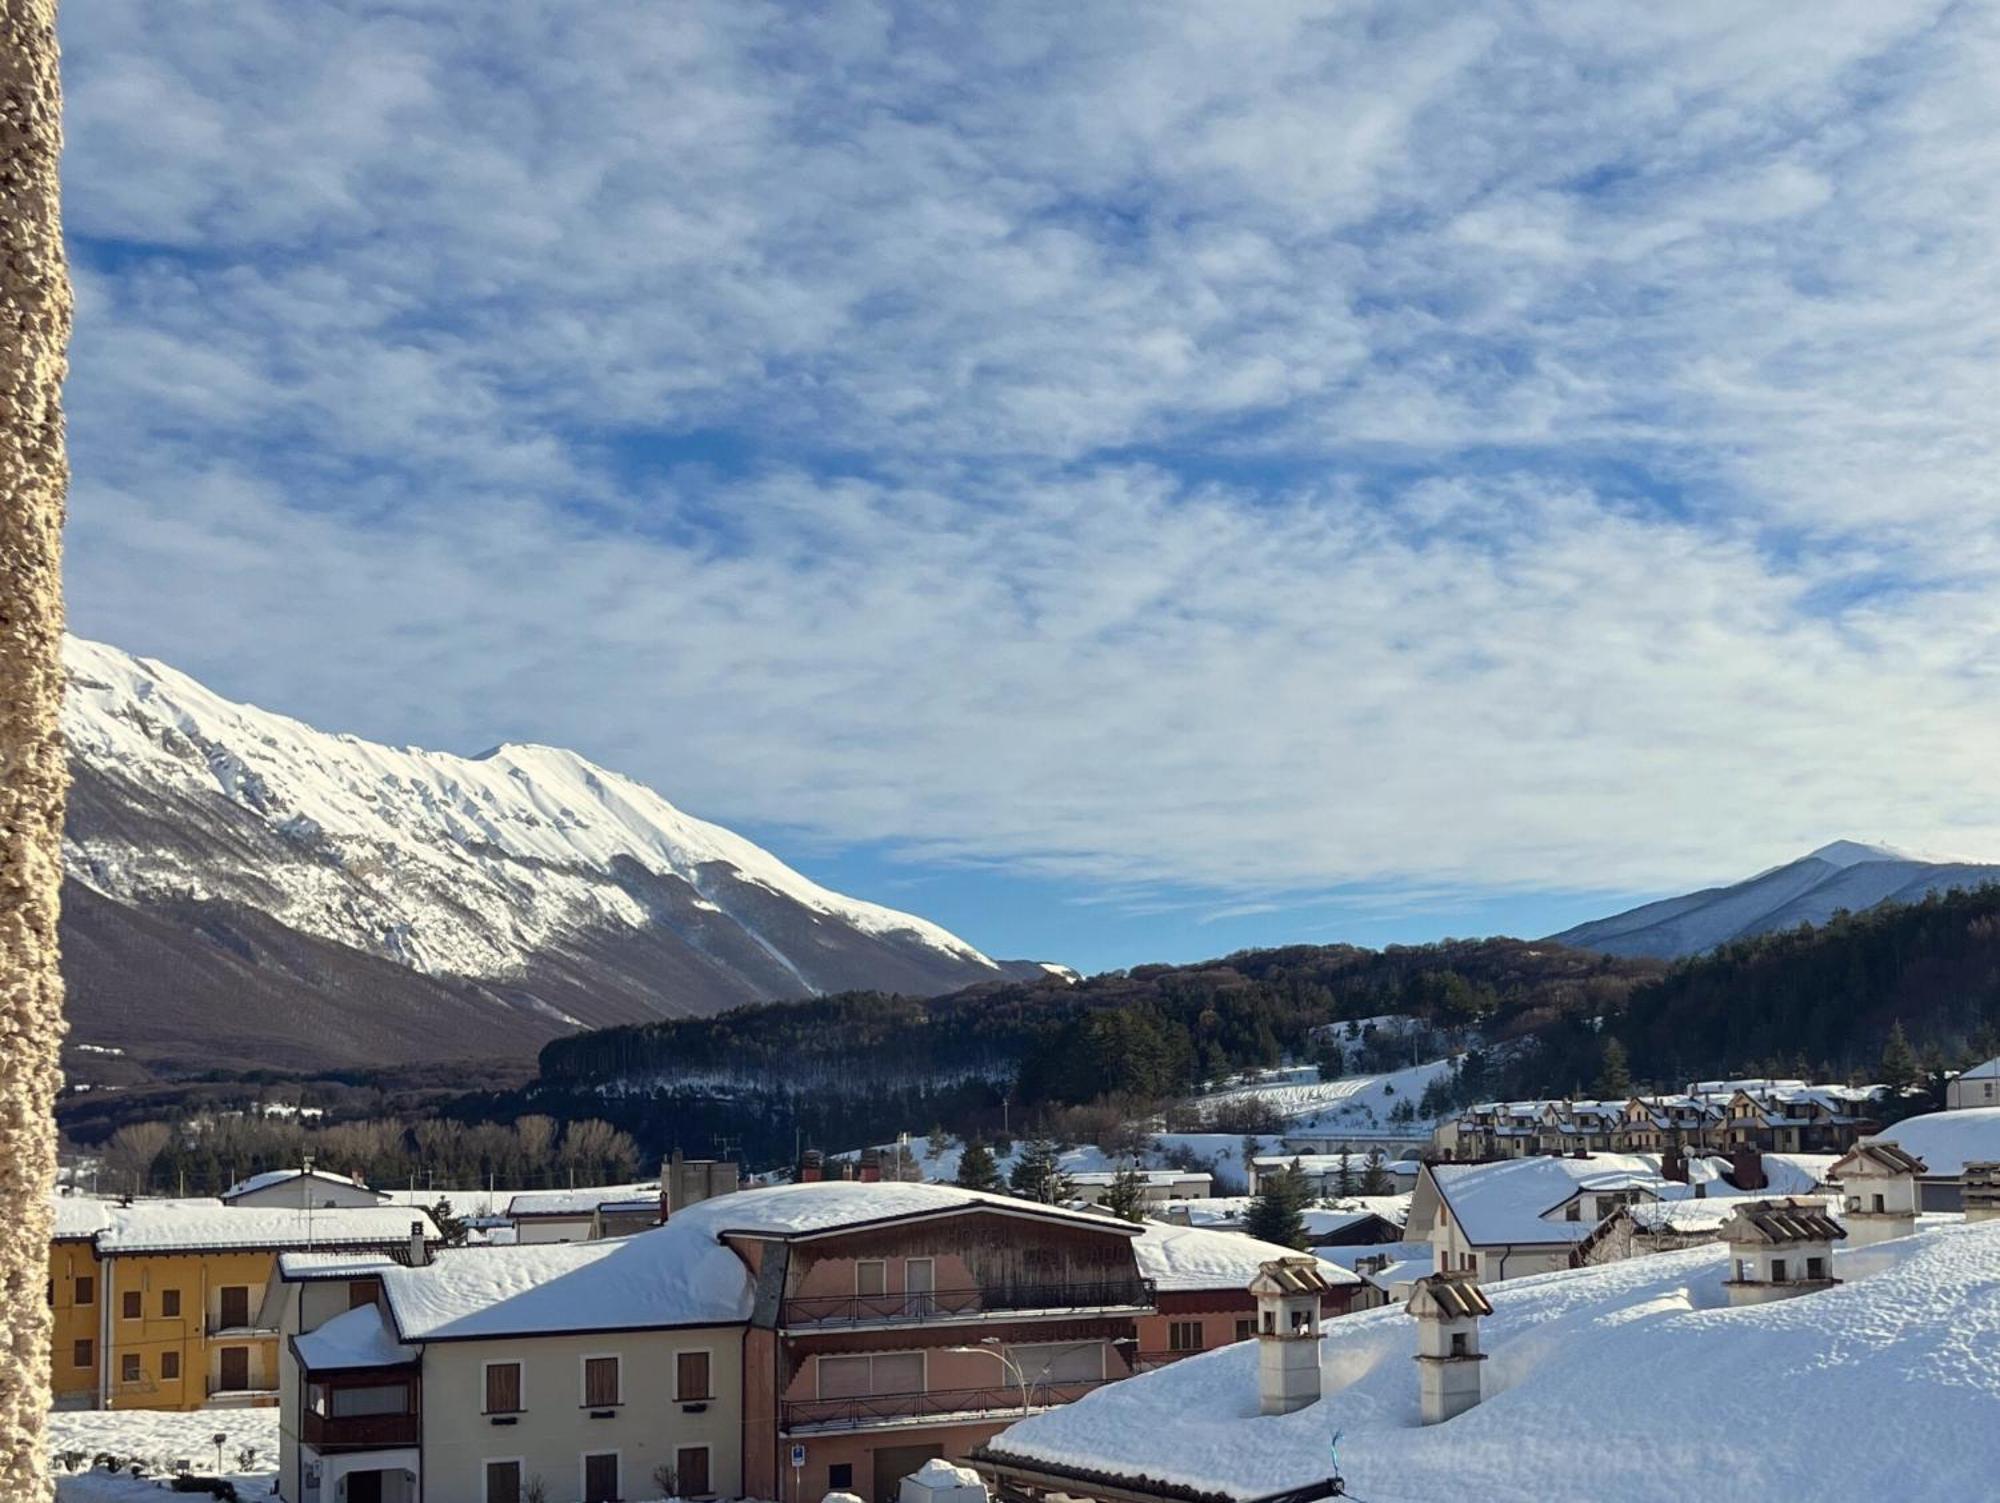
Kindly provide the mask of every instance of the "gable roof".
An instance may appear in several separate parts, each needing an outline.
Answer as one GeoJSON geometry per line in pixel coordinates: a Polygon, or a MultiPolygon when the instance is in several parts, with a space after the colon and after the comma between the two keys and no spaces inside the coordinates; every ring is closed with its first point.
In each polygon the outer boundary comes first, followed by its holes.
{"type": "Polygon", "coordinates": [[[1404,1309],[1413,1316],[1452,1319],[1475,1318],[1492,1315],[1493,1308],[1488,1298],[1476,1283],[1468,1279],[1448,1273],[1434,1273],[1416,1281],[1404,1309]]]}
{"type": "Polygon", "coordinates": [[[2000,1056],[1983,1061],[1968,1068],[1952,1078],[1960,1080],[1969,1079],[1987,1079],[2000,1078],[2000,1056]]]}
{"type": "Polygon", "coordinates": [[[1982,1107],[1929,1113],[1907,1118],[1866,1140],[1875,1143],[1892,1143],[1927,1164],[1927,1175],[1934,1178],[1956,1178],[1968,1162],[2000,1160],[2000,1107],[1982,1107]]]}
{"type": "Polygon", "coordinates": [[[1758,1241],[1774,1245],[1844,1240],[1847,1235],[1845,1228],[1829,1216],[1821,1202],[1785,1198],[1742,1202],[1723,1228],[1724,1239],[1733,1243],[1758,1241]]]}
{"type": "Polygon", "coordinates": [[[675,1215],[669,1225],[695,1223],[715,1234],[793,1240],[832,1235],[869,1227],[984,1211],[1063,1224],[1108,1235],[1137,1236],[1139,1227],[1105,1215],[938,1183],[904,1182],[822,1181],[746,1190],[700,1202],[675,1215]]]}
{"type": "Polygon", "coordinates": [[[1859,1143],[1830,1167],[1829,1173],[1834,1179],[1855,1174],[1924,1175],[1928,1170],[1923,1160],[1907,1152],[1891,1141],[1859,1143]]]}
{"type": "MultiPolygon", "coordinates": [[[[1482,1164],[1440,1164],[1427,1166],[1419,1181],[1433,1185],[1466,1242],[1473,1246],[1573,1244],[1587,1234],[1594,1222],[1545,1221],[1541,1218],[1580,1192],[1640,1188],[1662,1195],[1666,1183],[1659,1174],[1657,1161],[1646,1156],[1610,1153],[1585,1157],[1553,1156],[1511,1159],[1482,1164]]],[[[1412,1232],[1429,1230],[1417,1225],[1417,1202],[1412,1200],[1412,1232]]]]}
{"type": "MultiPolygon", "coordinates": [[[[1148,1221],[1132,1245],[1141,1275],[1151,1280],[1159,1292],[1181,1292],[1217,1290],[1245,1291],[1267,1261],[1301,1256],[1288,1249],[1234,1232],[1148,1221]]],[[[1320,1261],[1321,1276],[1328,1287],[1358,1283],[1357,1277],[1346,1269],[1320,1261]]]]}
{"type": "Polygon", "coordinates": [[[104,1255],[257,1249],[361,1248],[399,1246],[408,1241],[413,1224],[420,1226],[426,1240],[437,1240],[440,1232],[425,1211],[394,1206],[300,1209],[288,1207],[241,1207],[212,1202],[139,1201],[130,1206],[113,1207],[110,1224],[96,1234],[96,1249],[104,1255]]]}
{"type": "Polygon", "coordinates": [[[333,1174],[316,1168],[308,1172],[298,1167],[266,1171],[251,1175],[226,1189],[220,1198],[226,1203],[256,1192],[309,1177],[315,1182],[350,1190],[361,1190],[375,1196],[380,1203],[388,1198],[384,1192],[374,1190],[357,1177],[333,1174]]]}
{"type": "Polygon", "coordinates": [[[419,1356],[418,1349],[397,1341],[377,1305],[369,1302],[329,1319],[312,1331],[293,1336],[291,1345],[303,1368],[314,1373],[383,1367],[411,1363],[419,1356]]]}

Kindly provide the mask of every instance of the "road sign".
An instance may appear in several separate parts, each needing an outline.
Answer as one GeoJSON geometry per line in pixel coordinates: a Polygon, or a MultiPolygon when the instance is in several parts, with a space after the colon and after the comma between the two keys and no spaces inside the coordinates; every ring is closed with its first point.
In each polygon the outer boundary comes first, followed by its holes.
{"type": "Polygon", "coordinates": [[[803,1444],[795,1443],[791,1448],[791,1464],[794,1469],[802,1469],[805,1464],[806,1456],[806,1448],[803,1444]]]}

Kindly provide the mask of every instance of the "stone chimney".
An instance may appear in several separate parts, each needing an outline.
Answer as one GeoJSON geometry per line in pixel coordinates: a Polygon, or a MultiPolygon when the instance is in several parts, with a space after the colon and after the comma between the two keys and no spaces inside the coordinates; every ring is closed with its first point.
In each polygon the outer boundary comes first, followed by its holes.
{"type": "Polygon", "coordinates": [[[859,1171],[860,1182],[871,1183],[879,1182],[882,1177],[879,1151],[872,1149],[863,1150],[860,1158],[859,1171]]]}
{"type": "Polygon", "coordinates": [[[1460,1274],[1436,1273],[1416,1281],[1405,1310],[1418,1320],[1418,1353],[1421,1422],[1426,1425],[1442,1423],[1477,1405],[1482,1399],[1480,1318],[1493,1312],[1490,1302],[1476,1283],[1460,1274]]]}
{"type": "Polygon", "coordinates": [[[1961,1178],[1962,1206],[1967,1223],[2000,1219],[2000,1162],[1967,1162],[1963,1167],[1961,1178]]]}
{"type": "Polygon", "coordinates": [[[425,1224],[421,1221],[412,1221],[408,1249],[408,1264],[412,1267],[424,1267],[430,1262],[430,1250],[425,1229],[425,1224]]]}
{"type": "Polygon", "coordinates": [[[810,1183],[822,1181],[824,1175],[824,1157],[820,1150],[808,1149],[801,1156],[797,1177],[798,1183],[810,1183]]]}
{"type": "Polygon", "coordinates": [[[1684,1150],[1678,1144],[1667,1147],[1663,1153],[1661,1175],[1664,1180],[1685,1184],[1689,1183],[1689,1166],[1684,1150]]]}
{"type": "Polygon", "coordinates": [[[1761,1152],[1755,1147],[1747,1145],[1733,1148],[1730,1155],[1731,1166],[1729,1178],[1738,1189],[1748,1191],[1760,1190],[1767,1186],[1768,1181],[1764,1171],[1761,1152]]]}
{"type": "Polygon", "coordinates": [[[1301,1255],[1264,1262],[1248,1286],[1257,1303],[1260,1410],[1265,1415],[1289,1413],[1317,1402],[1321,1396],[1320,1339],[1321,1300],[1329,1287],[1315,1258],[1301,1255]]]}

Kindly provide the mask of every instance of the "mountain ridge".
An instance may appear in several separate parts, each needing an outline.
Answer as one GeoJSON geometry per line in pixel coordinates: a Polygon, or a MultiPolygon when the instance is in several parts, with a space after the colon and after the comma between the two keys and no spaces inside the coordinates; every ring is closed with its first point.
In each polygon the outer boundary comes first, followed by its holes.
{"type": "MultiPolygon", "coordinates": [[[[388,979],[361,956],[426,979],[392,1005],[455,1014],[468,1004],[472,1014],[430,1032],[371,1029],[392,1052],[328,1036],[323,1061],[390,1062],[427,1049],[473,1055],[488,1024],[501,1051],[517,1054],[567,1029],[716,1011],[731,1005],[868,986],[927,994],[1046,970],[1036,963],[996,961],[931,920],[831,891],[732,831],[683,812],[652,789],[563,747],[506,741],[477,757],[382,745],[224,698],[170,666],[72,636],[64,644],[70,682],[63,717],[74,781],[64,865],[72,886],[90,889],[96,937],[70,968],[73,1022],[118,1044],[146,1012],[142,976],[107,974],[90,956],[158,954],[165,932],[128,922],[114,939],[120,910],[171,921],[187,938],[179,969],[213,971],[221,932],[256,933],[251,962],[309,994],[339,971],[352,987],[383,997],[388,979]]],[[[166,1021],[207,1011],[189,994],[162,996],[166,1021]]],[[[162,1018],[137,1031],[162,1045],[162,1018]]]]}

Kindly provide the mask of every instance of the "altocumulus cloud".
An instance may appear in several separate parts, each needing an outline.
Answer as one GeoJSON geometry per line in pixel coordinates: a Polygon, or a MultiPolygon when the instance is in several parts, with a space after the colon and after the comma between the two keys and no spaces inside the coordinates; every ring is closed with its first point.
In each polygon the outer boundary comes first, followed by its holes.
{"type": "Polygon", "coordinates": [[[1008,861],[1126,889],[1155,880],[1251,895],[1360,881],[1642,887],[1732,870],[1841,830],[1992,853],[1997,662],[1993,391],[2000,303],[2000,36],[1982,8],[1873,0],[1847,5],[707,5],[156,4],[70,0],[70,217],[79,272],[71,590],[77,628],[172,660],[238,696],[374,736],[469,748],[507,736],[573,744],[704,813],[895,845],[924,861],[1008,861]]]}

